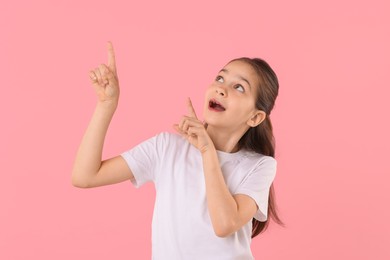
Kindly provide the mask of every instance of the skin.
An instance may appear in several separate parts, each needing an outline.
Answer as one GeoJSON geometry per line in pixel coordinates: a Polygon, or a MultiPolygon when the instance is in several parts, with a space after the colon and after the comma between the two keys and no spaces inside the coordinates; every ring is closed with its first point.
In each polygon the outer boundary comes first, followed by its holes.
{"type": "Polygon", "coordinates": [[[204,119],[208,126],[207,131],[217,149],[226,152],[237,152],[237,142],[249,128],[256,126],[264,120],[265,116],[264,112],[255,108],[255,103],[258,90],[256,86],[260,83],[256,73],[250,65],[242,61],[235,61],[227,64],[218,74],[214,82],[209,87],[206,92],[203,115],[204,119]],[[227,109],[221,113],[217,113],[209,110],[208,105],[208,101],[213,98],[220,102],[227,109]]]}
{"type": "MultiPolygon", "coordinates": [[[[257,210],[257,206],[254,200],[248,196],[241,194],[234,195],[230,194],[223,177],[216,150],[227,152],[236,152],[238,140],[251,127],[257,126],[265,119],[265,113],[255,108],[256,87],[258,78],[252,68],[247,64],[241,61],[236,61],[227,64],[207,90],[205,95],[204,118],[207,128],[198,118],[189,98],[188,101],[188,114],[182,117],[179,123],[174,125],[175,129],[200,151],[202,155],[208,207],[215,234],[220,237],[225,237],[235,232],[251,220],[257,210]],[[210,111],[208,105],[211,98],[218,100],[227,110],[221,112],[210,111]],[[248,83],[241,79],[246,78],[248,83]]],[[[114,51],[112,43],[108,42],[108,65],[102,64],[89,72],[89,76],[98,98],[96,107],[77,152],[72,173],[72,184],[77,187],[88,188],[112,184],[134,179],[133,174],[122,157],[118,156],[102,161],[102,153],[104,141],[109,125],[117,107],[120,93],[114,51]]]]}
{"type": "Polygon", "coordinates": [[[235,61],[226,65],[206,91],[204,110],[204,119],[207,126],[199,120],[189,98],[188,103],[188,115],[183,117],[178,125],[174,125],[174,128],[202,153],[203,165],[205,180],[207,201],[211,219],[216,235],[221,237],[225,237],[235,232],[252,219],[257,210],[257,206],[254,200],[248,196],[242,194],[232,195],[229,191],[224,180],[217,154],[217,150],[228,152],[237,152],[237,143],[242,136],[250,127],[254,127],[261,123],[265,118],[265,113],[255,108],[255,103],[257,91],[258,78],[251,66],[241,61],[235,61]],[[216,112],[209,109],[209,99],[215,99],[224,106],[226,110],[222,112],[216,112]],[[248,82],[241,79],[245,78],[248,82]]]}

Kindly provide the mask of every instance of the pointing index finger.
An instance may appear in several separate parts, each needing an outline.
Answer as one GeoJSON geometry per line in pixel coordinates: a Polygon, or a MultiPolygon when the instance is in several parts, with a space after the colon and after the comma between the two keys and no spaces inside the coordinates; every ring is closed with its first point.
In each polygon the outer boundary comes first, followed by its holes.
{"type": "Polygon", "coordinates": [[[108,67],[114,72],[116,72],[116,65],[114,49],[112,43],[109,41],[107,45],[108,51],[108,67]]]}
{"type": "Polygon", "coordinates": [[[197,117],[196,113],[194,109],[190,98],[188,98],[188,115],[197,119],[197,117]]]}

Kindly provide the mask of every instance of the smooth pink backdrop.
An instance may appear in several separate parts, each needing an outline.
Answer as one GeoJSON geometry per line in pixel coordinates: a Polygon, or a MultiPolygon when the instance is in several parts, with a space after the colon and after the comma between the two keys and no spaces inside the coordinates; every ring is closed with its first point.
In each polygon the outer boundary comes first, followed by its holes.
{"type": "Polygon", "coordinates": [[[278,170],[275,185],[280,215],[286,223],[286,229],[272,223],[267,232],[254,240],[252,246],[256,259],[390,259],[389,159],[390,35],[389,1],[383,0],[360,1],[346,0],[314,1],[308,0],[286,1],[133,1],[2,1],[0,9],[1,36],[0,47],[1,98],[0,159],[1,172],[0,191],[0,259],[150,259],[151,221],[155,190],[150,183],[137,191],[129,182],[88,190],[74,188],[69,181],[75,153],[94,108],[96,98],[88,77],[88,71],[106,60],[106,41],[114,42],[121,87],[121,101],[107,136],[104,157],[114,156],[161,131],[172,131],[171,126],[186,112],[185,99],[190,95],[197,111],[201,115],[204,90],[228,60],[242,56],[258,56],[267,60],[277,72],[280,82],[280,95],[272,115],[277,143],[278,170]]]}

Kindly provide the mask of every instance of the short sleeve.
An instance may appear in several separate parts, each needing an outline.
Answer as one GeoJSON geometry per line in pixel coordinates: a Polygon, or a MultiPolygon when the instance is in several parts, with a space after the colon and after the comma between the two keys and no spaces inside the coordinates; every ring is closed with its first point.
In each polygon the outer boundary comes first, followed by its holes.
{"type": "Polygon", "coordinates": [[[254,217],[258,220],[263,222],[267,220],[267,214],[269,193],[270,187],[275,177],[276,173],[276,168],[277,164],[276,160],[272,157],[264,156],[260,160],[254,169],[253,169],[239,186],[235,193],[236,194],[244,194],[249,196],[254,199],[258,207],[258,211],[256,213],[254,217]]]}
{"type": "Polygon", "coordinates": [[[155,176],[156,170],[161,159],[161,151],[164,144],[164,133],[161,133],[139,144],[133,148],[127,151],[122,153],[121,155],[126,161],[134,176],[134,180],[132,182],[136,188],[140,187],[144,184],[151,181],[155,181],[155,176]]]}

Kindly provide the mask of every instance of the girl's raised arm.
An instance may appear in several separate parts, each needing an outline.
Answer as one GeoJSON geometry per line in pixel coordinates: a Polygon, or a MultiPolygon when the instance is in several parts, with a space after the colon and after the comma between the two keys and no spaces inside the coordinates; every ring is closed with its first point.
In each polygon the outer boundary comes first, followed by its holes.
{"type": "Polygon", "coordinates": [[[72,184],[77,187],[84,188],[101,186],[120,182],[134,178],[132,173],[125,161],[120,155],[102,162],[102,153],[105,137],[110,123],[118,104],[119,96],[119,85],[116,67],[114,50],[111,41],[108,44],[108,65],[102,64],[94,70],[90,71],[90,77],[94,88],[98,97],[98,101],[95,110],[79,147],[74,164],[72,175],[72,184]]]}

